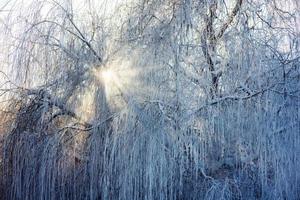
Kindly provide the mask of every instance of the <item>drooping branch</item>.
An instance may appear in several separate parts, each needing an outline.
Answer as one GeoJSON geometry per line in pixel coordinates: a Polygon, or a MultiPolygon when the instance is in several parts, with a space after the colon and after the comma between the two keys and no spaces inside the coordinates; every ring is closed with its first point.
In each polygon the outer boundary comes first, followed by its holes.
{"type": "Polygon", "coordinates": [[[78,33],[78,34],[62,25],[57,22],[48,20],[43,20],[32,25],[27,31],[28,31],[33,28],[41,24],[46,23],[50,23],[58,26],[63,29],[69,33],[74,36],[85,44],[90,50],[97,59],[99,62],[99,64],[102,64],[102,59],[95,50],[90,43],[84,36],[80,30],[71,19],[68,18],[70,22],[75,29],[78,33]]]}
{"type": "Polygon", "coordinates": [[[40,100],[47,103],[49,106],[53,106],[59,109],[60,111],[60,112],[52,116],[52,119],[60,115],[67,115],[75,119],[81,124],[85,127],[88,128],[92,126],[91,124],[81,119],[81,118],[79,115],[69,108],[58,98],[53,97],[53,96],[46,91],[42,89],[40,90],[27,90],[27,94],[28,96],[32,96],[32,95],[40,97],[40,100]]]}
{"type": "Polygon", "coordinates": [[[83,43],[87,45],[87,46],[97,59],[99,62],[99,64],[102,64],[103,59],[98,54],[95,50],[90,42],[89,42],[80,29],[75,23],[73,19],[71,14],[69,13],[67,9],[64,8],[61,4],[56,1],[53,2],[60,7],[66,14],[67,18],[72,25],[75,29],[79,35],[76,34],[76,35],[83,43]]]}
{"type": "Polygon", "coordinates": [[[192,115],[198,114],[204,109],[210,106],[216,105],[225,101],[231,100],[234,101],[243,100],[247,100],[258,96],[259,95],[266,93],[264,92],[272,91],[272,90],[275,86],[284,84],[284,82],[279,82],[277,83],[271,84],[271,85],[265,88],[263,88],[257,91],[253,92],[246,92],[247,95],[235,95],[235,94],[222,97],[212,100],[212,101],[205,104],[199,107],[196,111],[189,115],[189,117],[194,116],[192,115]]]}

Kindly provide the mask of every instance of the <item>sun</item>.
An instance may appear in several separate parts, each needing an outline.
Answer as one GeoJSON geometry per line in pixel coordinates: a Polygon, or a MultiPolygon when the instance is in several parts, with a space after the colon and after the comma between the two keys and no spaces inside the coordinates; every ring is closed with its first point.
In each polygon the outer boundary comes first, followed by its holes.
{"type": "Polygon", "coordinates": [[[116,74],[114,70],[113,69],[109,67],[107,67],[98,69],[95,68],[92,70],[94,75],[97,77],[97,80],[102,82],[103,84],[108,85],[112,85],[116,78],[116,74]]]}
{"type": "Polygon", "coordinates": [[[105,81],[103,82],[107,82],[105,83],[112,81],[114,74],[112,70],[108,69],[104,69],[100,72],[101,74],[100,73],[101,78],[105,81]]]}
{"type": "Polygon", "coordinates": [[[115,99],[119,99],[121,93],[124,94],[133,92],[133,90],[137,89],[136,86],[140,86],[136,78],[139,72],[133,67],[131,62],[126,59],[123,59],[123,57],[117,57],[105,65],[100,67],[91,67],[91,71],[95,81],[103,87],[105,88],[105,93],[107,98],[113,101],[115,99]]]}
{"type": "Polygon", "coordinates": [[[107,98],[114,94],[116,89],[117,84],[115,83],[119,81],[119,79],[117,73],[112,67],[105,67],[98,69],[94,69],[93,72],[95,76],[101,85],[104,86],[105,90],[105,95],[106,93],[107,98]]]}

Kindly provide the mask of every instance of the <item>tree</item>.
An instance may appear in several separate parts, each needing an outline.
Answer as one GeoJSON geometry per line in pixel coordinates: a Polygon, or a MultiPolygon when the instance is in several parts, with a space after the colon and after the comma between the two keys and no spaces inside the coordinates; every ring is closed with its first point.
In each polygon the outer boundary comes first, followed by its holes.
{"type": "Polygon", "coordinates": [[[28,5],[15,4],[1,25],[3,30],[1,75],[3,79],[0,96],[8,103],[3,104],[3,141],[1,146],[3,175],[1,182],[10,187],[5,189],[5,199],[256,199],[297,199],[299,194],[297,170],[300,164],[299,111],[299,41],[298,37],[299,7],[296,0],[291,0],[286,4],[276,0],[269,1],[173,0],[138,0],[119,4],[110,9],[106,1],[34,1],[28,5]]]}

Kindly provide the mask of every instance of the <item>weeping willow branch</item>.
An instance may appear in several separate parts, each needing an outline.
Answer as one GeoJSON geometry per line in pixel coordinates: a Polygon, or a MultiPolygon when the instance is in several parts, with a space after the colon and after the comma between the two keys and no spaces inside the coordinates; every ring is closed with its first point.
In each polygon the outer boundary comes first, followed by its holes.
{"type": "Polygon", "coordinates": [[[91,124],[82,120],[75,112],[68,108],[67,107],[61,100],[52,96],[46,91],[42,89],[38,90],[28,90],[27,88],[27,94],[28,96],[35,95],[33,96],[38,96],[41,101],[45,102],[50,106],[54,106],[60,109],[61,112],[60,113],[53,116],[52,119],[55,118],[60,115],[67,115],[79,121],[84,127],[88,128],[92,126],[91,124]]]}

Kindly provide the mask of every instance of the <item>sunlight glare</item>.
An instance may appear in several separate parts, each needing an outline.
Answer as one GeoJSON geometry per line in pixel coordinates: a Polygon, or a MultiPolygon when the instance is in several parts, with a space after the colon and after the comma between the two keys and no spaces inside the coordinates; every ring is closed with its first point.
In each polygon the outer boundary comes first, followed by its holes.
{"type": "Polygon", "coordinates": [[[106,83],[110,82],[113,78],[113,74],[112,70],[106,69],[102,71],[101,72],[101,76],[105,82],[106,83]]]}

